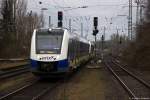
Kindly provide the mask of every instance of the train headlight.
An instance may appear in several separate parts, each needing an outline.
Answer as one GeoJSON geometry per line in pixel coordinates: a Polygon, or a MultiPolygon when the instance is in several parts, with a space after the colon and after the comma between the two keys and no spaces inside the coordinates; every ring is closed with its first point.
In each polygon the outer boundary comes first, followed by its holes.
{"type": "Polygon", "coordinates": [[[53,31],[51,30],[53,29],[49,29],[49,32],[53,31]]]}

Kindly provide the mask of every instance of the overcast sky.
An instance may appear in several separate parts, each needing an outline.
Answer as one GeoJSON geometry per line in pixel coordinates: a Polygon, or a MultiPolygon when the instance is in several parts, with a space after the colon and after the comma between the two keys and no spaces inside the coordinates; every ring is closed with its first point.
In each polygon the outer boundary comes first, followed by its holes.
{"type": "MultiPolygon", "coordinates": [[[[79,35],[81,32],[81,23],[83,23],[84,31],[84,35],[85,37],[88,33],[88,39],[93,39],[92,33],[93,27],[93,17],[98,17],[99,19],[99,31],[100,31],[98,36],[100,37],[104,31],[103,30],[105,26],[106,28],[106,38],[109,39],[110,35],[114,33],[116,33],[116,28],[120,29],[120,34],[126,34],[127,36],[127,25],[128,7],[128,0],[33,0],[28,0],[28,10],[31,10],[39,13],[40,15],[41,11],[41,8],[46,8],[49,10],[44,11],[44,13],[46,24],[45,26],[48,26],[48,16],[51,16],[51,22],[55,27],[57,24],[57,12],[59,11],[63,11],[64,17],[64,21],[63,19],[64,24],[65,25],[63,26],[68,28],[68,22],[71,17],[72,21],[72,29],[78,33],[79,35]],[[89,6],[86,8],[78,8],[78,7],[82,7],[84,6],[89,6]],[[127,16],[117,16],[119,15],[127,15],[127,16]],[[41,4],[39,4],[40,1],[43,3],[41,4]],[[79,9],[71,9],[73,8],[77,8],[79,9]]],[[[133,16],[135,16],[135,10],[133,10],[133,16]]],[[[135,5],[134,2],[133,5],[135,5]]]]}

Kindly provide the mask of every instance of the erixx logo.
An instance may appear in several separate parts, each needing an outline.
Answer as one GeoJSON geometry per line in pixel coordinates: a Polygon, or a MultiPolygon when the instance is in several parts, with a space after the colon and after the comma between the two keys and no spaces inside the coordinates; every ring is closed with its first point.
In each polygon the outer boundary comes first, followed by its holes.
{"type": "Polygon", "coordinates": [[[49,57],[42,57],[38,59],[40,60],[55,60],[57,59],[53,56],[49,57]]]}

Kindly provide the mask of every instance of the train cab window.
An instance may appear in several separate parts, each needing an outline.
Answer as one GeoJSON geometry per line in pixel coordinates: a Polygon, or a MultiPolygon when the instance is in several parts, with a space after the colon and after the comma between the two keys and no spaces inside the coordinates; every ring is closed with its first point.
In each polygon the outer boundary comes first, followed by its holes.
{"type": "Polygon", "coordinates": [[[61,48],[62,42],[64,31],[62,30],[58,31],[60,30],[53,30],[51,31],[37,31],[36,38],[36,50],[37,54],[60,54],[61,52],[61,48]]]}

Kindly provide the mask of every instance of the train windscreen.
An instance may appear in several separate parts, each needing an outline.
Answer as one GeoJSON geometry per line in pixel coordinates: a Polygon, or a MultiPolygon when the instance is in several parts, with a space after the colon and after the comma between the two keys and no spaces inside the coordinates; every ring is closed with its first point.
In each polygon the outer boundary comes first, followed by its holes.
{"type": "Polygon", "coordinates": [[[55,30],[51,31],[38,31],[36,37],[36,48],[37,54],[60,54],[61,50],[62,41],[63,37],[63,30],[55,30]]]}

